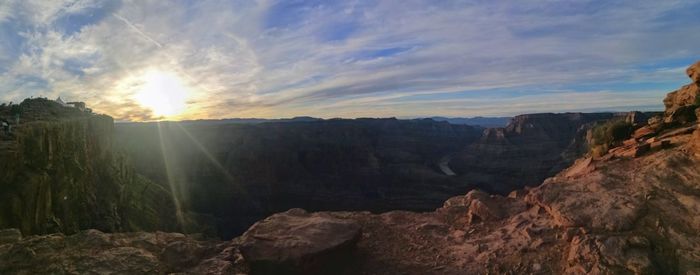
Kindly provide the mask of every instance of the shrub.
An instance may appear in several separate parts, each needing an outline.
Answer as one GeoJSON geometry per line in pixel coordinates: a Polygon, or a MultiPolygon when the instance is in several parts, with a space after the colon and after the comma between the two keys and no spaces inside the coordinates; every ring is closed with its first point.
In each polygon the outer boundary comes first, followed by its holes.
{"type": "Polygon", "coordinates": [[[634,129],[632,124],[624,121],[619,121],[612,124],[608,129],[607,133],[611,138],[613,142],[623,141],[629,138],[633,134],[634,129]]]}
{"type": "Polygon", "coordinates": [[[620,119],[616,119],[594,126],[591,133],[591,153],[595,156],[601,156],[605,154],[609,148],[613,147],[618,144],[627,139],[631,136],[634,130],[633,125],[630,123],[620,119]]]}
{"type": "Polygon", "coordinates": [[[606,154],[608,150],[608,146],[606,145],[596,145],[592,147],[591,148],[591,155],[594,157],[601,157],[606,154]]]}

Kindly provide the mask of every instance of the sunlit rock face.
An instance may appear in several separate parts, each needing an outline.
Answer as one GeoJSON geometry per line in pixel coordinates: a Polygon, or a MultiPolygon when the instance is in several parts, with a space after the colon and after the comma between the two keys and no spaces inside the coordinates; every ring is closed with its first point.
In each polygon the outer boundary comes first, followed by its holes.
{"type": "Polygon", "coordinates": [[[665,113],[665,123],[669,124],[676,123],[684,123],[697,120],[696,119],[694,111],[700,103],[700,61],[687,68],[686,73],[693,83],[691,83],[683,86],[679,89],[668,94],[667,95],[663,102],[666,108],[665,113]]]}
{"type": "Polygon", "coordinates": [[[116,155],[112,149],[113,135],[113,121],[111,117],[84,113],[58,105],[52,101],[37,99],[25,101],[20,124],[14,127],[13,135],[0,140],[0,228],[14,227],[26,234],[39,234],[60,232],[73,233],[81,229],[96,228],[106,231],[137,230],[173,230],[177,228],[174,205],[169,192],[133,172],[122,156],[116,155]]]}

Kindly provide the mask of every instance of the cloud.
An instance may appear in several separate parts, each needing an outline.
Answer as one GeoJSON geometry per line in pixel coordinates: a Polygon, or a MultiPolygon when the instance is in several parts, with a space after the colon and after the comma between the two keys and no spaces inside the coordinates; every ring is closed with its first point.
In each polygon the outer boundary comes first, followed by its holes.
{"type": "Polygon", "coordinates": [[[17,101],[30,96],[60,96],[83,101],[120,120],[158,120],[134,99],[145,71],[160,70],[178,74],[191,89],[187,112],[176,118],[194,119],[245,116],[397,116],[442,115],[461,116],[515,114],[524,112],[613,109],[659,106],[663,94],[686,82],[682,69],[700,56],[700,36],[694,36],[695,14],[700,5],[691,1],[563,1],[545,0],[522,2],[500,1],[231,1],[97,1],[11,1],[0,4],[0,42],[0,91],[0,100],[17,101]]]}

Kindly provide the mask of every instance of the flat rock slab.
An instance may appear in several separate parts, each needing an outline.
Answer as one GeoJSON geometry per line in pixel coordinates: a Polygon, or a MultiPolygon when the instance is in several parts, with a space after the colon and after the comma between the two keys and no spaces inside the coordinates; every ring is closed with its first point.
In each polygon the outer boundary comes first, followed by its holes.
{"type": "Polygon", "coordinates": [[[315,213],[311,214],[301,209],[292,209],[286,212],[273,215],[255,224],[242,236],[240,249],[241,253],[250,266],[253,274],[318,274],[327,273],[347,262],[355,246],[361,235],[361,227],[356,221],[337,218],[325,213],[315,213]]]}

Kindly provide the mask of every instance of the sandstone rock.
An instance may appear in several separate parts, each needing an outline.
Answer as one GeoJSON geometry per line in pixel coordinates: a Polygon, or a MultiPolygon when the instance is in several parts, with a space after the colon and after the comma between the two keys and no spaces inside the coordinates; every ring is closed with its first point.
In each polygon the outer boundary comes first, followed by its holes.
{"type": "Polygon", "coordinates": [[[142,232],[128,233],[105,233],[95,230],[88,230],[65,237],[59,234],[26,237],[11,244],[5,245],[0,244],[0,274],[160,274],[177,273],[200,274],[233,274],[247,269],[243,263],[234,264],[235,244],[226,242],[215,245],[209,242],[198,241],[177,233],[146,233],[142,232]],[[149,245],[142,245],[144,240],[148,240],[149,245]]]}
{"type": "Polygon", "coordinates": [[[163,272],[156,256],[149,252],[141,249],[130,247],[116,247],[111,249],[102,250],[97,253],[93,254],[84,255],[81,260],[73,263],[73,265],[67,268],[69,272],[81,274],[88,273],[94,273],[98,274],[102,273],[123,274],[151,274],[163,272]]]}
{"type": "Polygon", "coordinates": [[[355,221],[335,218],[322,213],[309,214],[300,209],[293,209],[286,212],[273,215],[255,224],[243,235],[240,249],[243,256],[250,265],[253,273],[266,274],[290,274],[333,273],[337,265],[347,261],[344,257],[348,257],[361,235],[360,227],[355,221]]]}
{"type": "Polygon", "coordinates": [[[601,171],[597,170],[583,177],[570,179],[564,178],[547,181],[541,186],[532,190],[526,199],[529,203],[543,207],[560,227],[586,227],[596,230],[604,230],[614,232],[629,230],[639,218],[644,209],[642,198],[629,196],[626,190],[618,190],[608,184],[601,171]]]}
{"type": "Polygon", "coordinates": [[[567,177],[573,177],[586,174],[591,172],[595,169],[595,165],[593,163],[593,158],[589,157],[581,159],[580,159],[575,162],[571,167],[566,170],[565,171],[564,175],[567,177]]]}
{"type": "Polygon", "coordinates": [[[480,221],[498,220],[503,218],[503,213],[499,206],[489,201],[479,200],[481,199],[474,199],[470,204],[467,216],[469,223],[472,223],[480,221]]]}
{"type": "Polygon", "coordinates": [[[450,198],[444,203],[443,207],[437,210],[449,223],[456,224],[470,224],[485,221],[494,221],[502,219],[506,216],[512,215],[526,210],[526,206],[521,199],[526,192],[520,191],[520,198],[516,199],[517,193],[511,194],[515,197],[503,197],[499,195],[491,195],[479,190],[472,190],[467,195],[450,198]]]}
{"type": "Polygon", "coordinates": [[[192,266],[203,258],[204,248],[196,242],[186,241],[176,241],[171,243],[167,244],[160,256],[166,264],[175,269],[183,269],[192,266]]]}
{"type": "Polygon", "coordinates": [[[700,61],[698,61],[686,69],[686,72],[689,77],[695,84],[700,84],[700,61]]]}
{"type": "Polygon", "coordinates": [[[665,119],[665,123],[670,124],[674,123],[682,125],[692,122],[697,121],[697,118],[695,113],[696,105],[689,105],[687,106],[682,106],[678,107],[674,110],[672,112],[668,113],[665,119]]]}
{"type": "Polygon", "coordinates": [[[98,230],[94,229],[88,229],[90,230],[85,230],[78,233],[74,235],[67,237],[68,241],[72,244],[89,246],[96,248],[105,247],[110,245],[113,243],[109,239],[108,235],[98,230]]]}
{"type": "Polygon", "coordinates": [[[699,128],[698,125],[692,125],[694,126],[685,127],[677,129],[675,129],[665,133],[658,137],[659,139],[663,139],[681,135],[685,135],[692,134],[695,130],[699,128]]]}
{"type": "Polygon", "coordinates": [[[635,131],[632,136],[632,138],[637,140],[650,137],[656,134],[656,131],[650,126],[645,126],[635,130],[635,131]]]}
{"type": "Polygon", "coordinates": [[[621,147],[620,147],[613,149],[610,153],[617,157],[624,158],[634,158],[639,157],[643,155],[648,152],[651,148],[651,144],[646,143],[635,146],[621,147]]]}
{"type": "Polygon", "coordinates": [[[474,190],[469,192],[466,196],[466,201],[469,201],[468,207],[467,218],[470,223],[480,221],[497,220],[503,218],[504,214],[498,203],[489,194],[476,190],[474,190]]]}
{"type": "Polygon", "coordinates": [[[570,248],[567,259],[570,265],[567,271],[570,273],[582,273],[608,274],[619,273],[614,270],[624,270],[631,273],[638,274],[649,274],[654,271],[654,267],[650,257],[650,251],[649,247],[632,246],[625,237],[587,236],[576,236],[571,242],[570,248]]]}
{"type": "Polygon", "coordinates": [[[447,225],[440,223],[429,222],[418,225],[415,229],[418,231],[428,233],[433,233],[441,235],[446,235],[449,231],[447,225]]]}
{"type": "Polygon", "coordinates": [[[13,228],[8,228],[10,229],[4,229],[0,230],[0,245],[7,243],[13,243],[18,241],[21,240],[22,236],[21,232],[17,229],[13,228]]]}
{"type": "Polygon", "coordinates": [[[671,145],[671,141],[669,140],[661,140],[659,141],[655,141],[651,143],[650,144],[650,149],[653,150],[666,149],[670,147],[671,145]]]}
{"type": "Polygon", "coordinates": [[[638,141],[636,139],[632,138],[633,139],[628,139],[624,141],[623,142],[623,146],[632,146],[638,144],[638,141]]]}
{"type": "Polygon", "coordinates": [[[518,190],[515,190],[511,192],[508,194],[508,198],[515,199],[520,199],[524,198],[527,193],[527,191],[522,189],[518,190]]]}
{"type": "Polygon", "coordinates": [[[658,116],[653,116],[647,120],[647,126],[651,127],[652,129],[656,130],[662,126],[663,124],[663,118],[664,117],[656,115],[658,116]]]}
{"type": "Polygon", "coordinates": [[[698,63],[695,63],[688,68],[686,72],[693,82],[692,84],[686,85],[680,89],[670,93],[667,96],[664,100],[664,105],[666,106],[664,122],[668,123],[673,122],[677,119],[681,120],[691,121],[695,120],[694,108],[688,110],[688,108],[683,109],[681,108],[691,106],[697,103],[697,97],[700,96],[700,90],[698,87],[698,76],[700,68],[698,63]]]}
{"type": "Polygon", "coordinates": [[[698,129],[694,131],[693,136],[691,139],[690,144],[691,148],[694,148],[696,153],[696,154],[700,154],[700,129],[698,129]]]}

